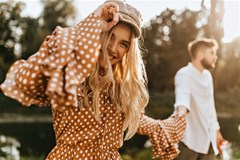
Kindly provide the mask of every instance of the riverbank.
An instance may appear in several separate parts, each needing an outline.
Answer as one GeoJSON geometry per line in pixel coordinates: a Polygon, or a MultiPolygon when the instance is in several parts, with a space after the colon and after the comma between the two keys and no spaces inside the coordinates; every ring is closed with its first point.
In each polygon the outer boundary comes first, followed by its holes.
{"type": "MultiPolygon", "coordinates": [[[[21,156],[26,157],[25,159],[31,160],[29,159],[35,160],[35,158],[39,160],[47,155],[54,146],[55,144],[55,139],[54,132],[52,124],[52,118],[51,113],[44,114],[34,113],[0,113],[0,134],[16,138],[20,142],[21,146],[19,149],[21,156]]],[[[240,157],[240,133],[239,129],[240,121],[240,115],[233,113],[222,112],[218,113],[219,117],[219,124],[220,122],[222,132],[225,138],[230,141],[233,145],[234,153],[235,160],[240,157]]],[[[121,154],[122,152],[124,158],[124,154],[130,155],[134,158],[128,160],[136,159],[135,155],[141,155],[143,154],[145,158],[150,160],[152,158],[146,158],[147,155],[151,155],[151,151],[147,152],[147,149],[144,148],[145,139],[141,136],[137,135],[130,140],[132,141],[127,141],[121,149],[121,154]],[[132,154],[128,153],[130,150],[132,154]]]]}
{"type": "Polygon", "coordinates": [[[30,114],[14,113],[0,113],[0,124],[13,123],[51,123],[52,121],[52,117],[51,115],[41,114],[30,114]]]}
{"type": "MultiPolygon", "coordinates": [[[[52,121],[52,115],[48,114],[32,114],[14,113],[0,113],[0,124],[7,123],[51,123],[52,121]]],[[[216,113],[218,114],[218,118],[240,118],[240,114],[235,112],[234,113],[226,112],[219,112],[221,113],[216,113]]]]}

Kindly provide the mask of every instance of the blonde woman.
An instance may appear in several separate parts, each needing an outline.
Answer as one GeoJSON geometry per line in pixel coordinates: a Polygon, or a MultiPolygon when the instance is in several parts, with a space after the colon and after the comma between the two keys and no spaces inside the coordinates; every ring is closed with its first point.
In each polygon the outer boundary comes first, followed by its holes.
{"type": "Polygon", "coordinates": [[[152,119],[144,115],[144,109],[148,102],[149,97],[147,87],[147,79],[145,70],[141,55],[140,44],[137,42],[141,35],[141,16],[138,10],[123,1],[113,0],[109,0],[99,7],[83,21],[72,27],[66,28],[57,27],[51,35],[47,36],[37,53],[32,56],[27,60],[20,60],[14,63],[8,73],[5,82],[0,86],[5,95],[15,99],[27,106],[34,104],[41,106],[51,106],[53,113],[53,122],[56,139],[56,145],[49,154],[46,159],[50,160],[54,159],[105,160],[121,160],[118,150],[122,145],[124,140],[131,138],[136,132],[149,136],[153,146],[153,157],[161,157],[168,160],[173,159],[179,152],[175,145],[180,141],[185,125],[185,121],[183,117],[178,115],[172,116],[164,121],[152,119]]]}

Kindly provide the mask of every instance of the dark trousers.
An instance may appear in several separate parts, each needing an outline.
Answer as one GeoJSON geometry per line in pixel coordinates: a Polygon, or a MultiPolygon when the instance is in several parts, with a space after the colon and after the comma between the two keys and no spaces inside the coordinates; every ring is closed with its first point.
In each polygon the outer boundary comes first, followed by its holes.
{"type": "Polygon", "coordinates": [[[179,155],[175,160],[215,160],[215,156],[212,145],[211,144],[209,150],[207,154],[198,153],[191,150],[187,147],[184,143],[180,142],[179,145],[180,154],[179,155]]]}

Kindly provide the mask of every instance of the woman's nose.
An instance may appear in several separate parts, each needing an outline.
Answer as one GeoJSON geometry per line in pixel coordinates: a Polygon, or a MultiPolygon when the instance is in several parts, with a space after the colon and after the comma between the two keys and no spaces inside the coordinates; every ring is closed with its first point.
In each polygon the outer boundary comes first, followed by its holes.
{"type": "Polygon", "coordinates": [[[111,51],[112,52],[116,52],[117,48],[117,43],[116,42],[112,42],[108,44],[110,45],[108,47],[111,51]]]}

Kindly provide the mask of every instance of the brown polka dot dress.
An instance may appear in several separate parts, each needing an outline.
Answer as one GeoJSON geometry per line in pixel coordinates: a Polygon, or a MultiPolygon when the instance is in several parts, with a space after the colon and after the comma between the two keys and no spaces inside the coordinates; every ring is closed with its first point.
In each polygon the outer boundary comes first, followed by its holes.
{"type": "MultiPolygon", "coordinates": [[[[0,87],[5,95],[17,100],[24,105],[27,106],[34,104],[41,106],[51,106],[53,113],[53,122],[56,139],[56,145],[46,158],[48,160],[120,160],[121,158],[118,152],[123,143],[123,128],[124,114],[117,112],[115,107],[103,89],[99,100],[100,116],[100,120],[96,120],[90,107],[79,106],[79,100],[83,97],[81,85],[90,74],[94,65],[95,65],[99,55],[101,30],[100,25],[101,18],[92,14],[83,21],[72,27],[65,28],[57,27],[54,32],[45,39],[37,53],[28,58],[28,60],[18,60],[12,65],[7,74],[6,79],[0,87]]],[[[160,157],[164,160],[170,160],[177,156],[178,150],[176,145],[182,137],[185,126],[185,120],[181,117],[172,116],[164,121],[151,119],[143,114],[139,126],[138,133],[149,136],[150,140],[153,145],[153,158],[160,157]]]]}

